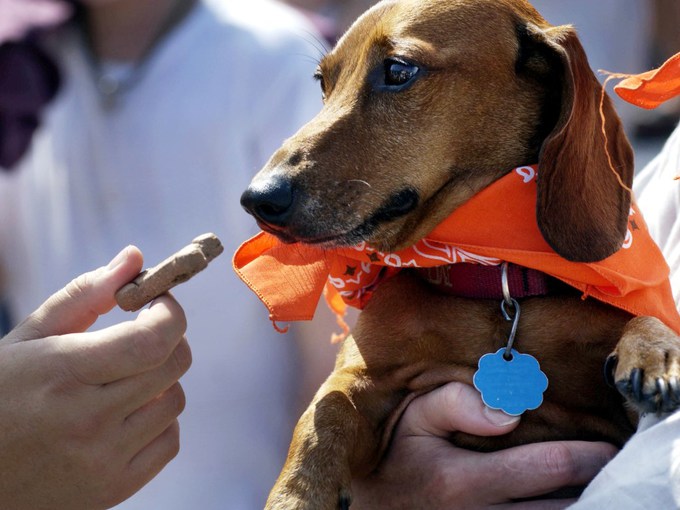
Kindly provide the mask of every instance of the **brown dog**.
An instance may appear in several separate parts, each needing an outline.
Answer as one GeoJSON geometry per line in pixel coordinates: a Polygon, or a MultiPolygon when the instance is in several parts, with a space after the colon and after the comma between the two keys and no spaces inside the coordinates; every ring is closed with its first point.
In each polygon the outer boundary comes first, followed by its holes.
{"type": "MultiPolygon", "coordinates": [[[[631,196],[611,169],[630,187],[633,170],[632,152],[608,97],[602,106],[608,143],[606,152],[599,107],[601,90],[572,27],[551,27],[525,0],[385,0],[363,15],[320,64],[318,73],[326,103],[321,113],[282,146],[245,192],[241,201],[264,229],[285,241],[336,247],[366,242],[377,249],[392,251],[413,245],[472,196],[520,165],[540,163],[536,217],[544,238],[557,253],[569,261],[589,262],[604,259],[621,248],[628,225],[631,196]]],[[[266,508],[323,510],[349,507],[351,480],[377,468],[394,426],[405,406],[416,396],[452,380],[470,383],[481,355],[498,350],[499,340],[508,337],[508,325],[498,311],[498,300],[464,298],[441,294],[414,272],[404,270],[378,287],[342,348],[334,370],[298,423],[286,463],[266,508]]],[[[529,442],[562,439],[604,440],[622,445],[634,430],[637,417],[602,376],[606,358],[614,351],[610,366],[617,386],[639,410],[672,410],[680,403],[678,337],[657,319],[633,316],[592,299],[582,300],[579,292],[560,285],[550,295],[521,299],[522,317],[518,327],[522,350],[538,358],[550,381],[542,406],[525,414],[519,427],[507,436],[485,438],[454,434],[453,443],[480,450],[492,450],[529,442]]]]}

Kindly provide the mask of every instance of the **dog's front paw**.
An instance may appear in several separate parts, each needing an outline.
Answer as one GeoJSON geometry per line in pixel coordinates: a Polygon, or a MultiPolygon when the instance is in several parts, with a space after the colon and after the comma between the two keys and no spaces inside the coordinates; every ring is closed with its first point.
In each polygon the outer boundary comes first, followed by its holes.
{"type": "Polygon", "coordinates": [[[344,489],[329,492],[322,490],[318,487],[308,486],[308,490],[290,490],[283,488],[275,487],[270,494],[265,510],[350,510],[351,496],[349,491],[344,489]]]}
{"type": "Polygon", "coordinates": [[[629,322],[618,345],[606,363],[605,372],[610,383],[640,412],[670,412],[680,408],[680,339],[676,334],[657,319],[650,317],[638,317],[629,322]]]}

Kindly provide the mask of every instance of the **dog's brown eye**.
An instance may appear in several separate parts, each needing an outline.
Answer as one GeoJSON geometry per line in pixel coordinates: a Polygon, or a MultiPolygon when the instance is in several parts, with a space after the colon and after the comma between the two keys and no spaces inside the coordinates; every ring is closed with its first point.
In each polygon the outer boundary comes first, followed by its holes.
{"type": "Polygon", "coordinates": [[[398,87],[406,85],[417,75],[420,70],[418,66],[395,59],[388,59],[384,61],[385,71],[385,85],[398,87]]]}

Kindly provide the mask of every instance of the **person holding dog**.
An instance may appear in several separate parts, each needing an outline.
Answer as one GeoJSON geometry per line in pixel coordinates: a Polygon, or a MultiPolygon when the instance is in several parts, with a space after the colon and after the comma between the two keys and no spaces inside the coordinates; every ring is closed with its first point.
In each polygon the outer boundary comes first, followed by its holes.
{"type": "MultiPolygon", "coordinates": [[[[454,431],[483,435],[503,434],[513,429],[520,421],[486,408],[475,389],[460,383],[452,383],[415,399],[404,412],[384,464],[369,477],[354,481],[355,497],[353,509],[386,509],[423,507],[422,501],[430,501],[428,508],[485,507],[517,504],[522,509],[521,500],[533,494],[533,503],[527,502],[528,507],[563,508],[582,510],[605,508],[627,509],[680,507],[680,451],[675,445],[680,437],[680,411],[667,415],[642,415],[637,432],[619,453],[613,446],[600,443],[548,443],[528,445],[488,454],[465,451],[451,445],[446,438],[454,431]],[[544,495],[559,487],[589,484],[579,499],[552,499],[544,495]]],[[[661,249],[671,269],[671,280],[676,306],[680,310],[680,159],[680,125],[678,125],[657,157],[637,175],[634,190],[651,234],[661,249]]],[[[680,54],[675,54],[660,69],[628,77],[615,88],[621,97],[637,106],[651,109],[680,94],[680,54]]]]}

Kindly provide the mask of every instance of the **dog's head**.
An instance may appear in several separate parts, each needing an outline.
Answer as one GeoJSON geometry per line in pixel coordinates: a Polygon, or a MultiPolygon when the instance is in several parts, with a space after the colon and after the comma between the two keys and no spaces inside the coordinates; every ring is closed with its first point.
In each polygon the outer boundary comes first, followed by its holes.
{"type": "Polygon", "coordinates": [[[632,152],[608,97],[604,98],[603,111],[606,122],[600,120],[601,89],[572,27],[551,27],[525,0],[385,0],[361,16],[320,64],[317,73],[324,97],[324,109],[278,150],[243,195],[242,204],[257,219],[260,226],[285,241],[345,247],[364,241],[381,250],[396,250],[415,243],[474,194],[518,165],[540,163],[537,217],[544,237],[559,254],[571,260],[586,261],[603,259],[617,250],[624,240],[631,197],[613,170],[628,187],[632,179],[632,152]],[[603,124],[609,141],[606,152],[603,124]]]}

